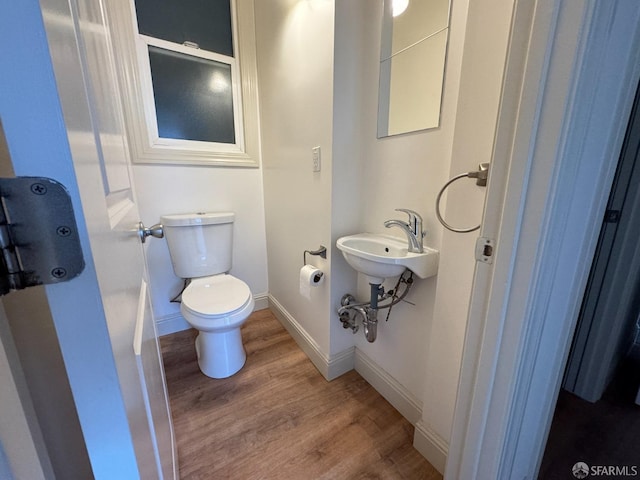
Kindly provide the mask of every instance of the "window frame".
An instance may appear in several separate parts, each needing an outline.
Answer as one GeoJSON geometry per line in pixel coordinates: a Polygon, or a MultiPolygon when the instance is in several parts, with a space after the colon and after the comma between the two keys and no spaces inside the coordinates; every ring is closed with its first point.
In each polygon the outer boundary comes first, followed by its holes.
{"type": "Polygon", "coordinates": [[[255,44],[255,27],[253,2],[249,0],[231,0],[231,11],[234,57],[219,54],[139,34],[134,1],[106,0],[106,14],[111,27],[115,56],[120,66],[119,79],[122,87],[124,111],[133,163],[179,164],[240,167],[259,167],[257,80],[255,44]],[[231,66],[234,113],[235,144],[159,138],[148,50],[149,45],[189,55],[222,62],[231,66]]]}

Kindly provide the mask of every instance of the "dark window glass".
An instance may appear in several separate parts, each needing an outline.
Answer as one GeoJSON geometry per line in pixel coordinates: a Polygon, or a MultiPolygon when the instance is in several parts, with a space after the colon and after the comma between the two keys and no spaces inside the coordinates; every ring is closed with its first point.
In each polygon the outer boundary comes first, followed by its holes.
{"type": "Polygon", "coordinates": [[[135,0],[139,32],[144,35],[180,44],[186,41],[196,43],[202,49],[233,57],[230,0],[135,0]]]}
{"type": "Polygon", "coordinates": [[[223,63],[182,54],[150,46],[149,53],[159,134],[160,138],[166,138],[225,143],[235,143],[231,74],[230,66],[223,63]]]}

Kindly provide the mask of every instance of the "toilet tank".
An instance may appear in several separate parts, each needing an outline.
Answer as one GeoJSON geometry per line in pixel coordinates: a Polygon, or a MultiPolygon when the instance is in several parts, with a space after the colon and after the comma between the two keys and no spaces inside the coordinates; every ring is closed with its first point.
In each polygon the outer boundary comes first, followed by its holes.
{"type": "Polygon", "coordinates": [[[161,217],[164,234],[167,242],[174,271],[180,278],[196,278],[228,272],[231,268],[232,262],[233,224],[235,216],[233,212],[209,212],[207,213],[199,213],[167,215],[161,217]]]}

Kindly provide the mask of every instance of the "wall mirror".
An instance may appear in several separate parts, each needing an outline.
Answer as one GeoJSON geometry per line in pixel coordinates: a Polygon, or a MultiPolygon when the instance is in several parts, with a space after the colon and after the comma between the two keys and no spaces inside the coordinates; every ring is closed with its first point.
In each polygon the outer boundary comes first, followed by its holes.
{"type": "Polygon", "coordinates": [[[449,29],[450,0],[383,0],[384,6],[382,25],[378,119],[378,138],[432,128],[439,126],[446,54],[449,29]]]}

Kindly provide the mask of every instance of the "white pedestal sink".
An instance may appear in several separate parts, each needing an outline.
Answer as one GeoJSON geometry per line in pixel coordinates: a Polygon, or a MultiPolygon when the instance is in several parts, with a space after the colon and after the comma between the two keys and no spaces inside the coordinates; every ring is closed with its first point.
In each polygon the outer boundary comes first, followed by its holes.
{"type": "Polygon", "coordinates": [[[362,233],[338,238],[336,245],[350,266],[367,277],[368,282],[372,284],[381,284],[387,278],[398,276],[407,268],[420,278],[427,278],[437,274],[439,251],[424,246],[424,252],[420,253],[408,252],[407,240],[387,235],[368,233],[362,233]]]}

